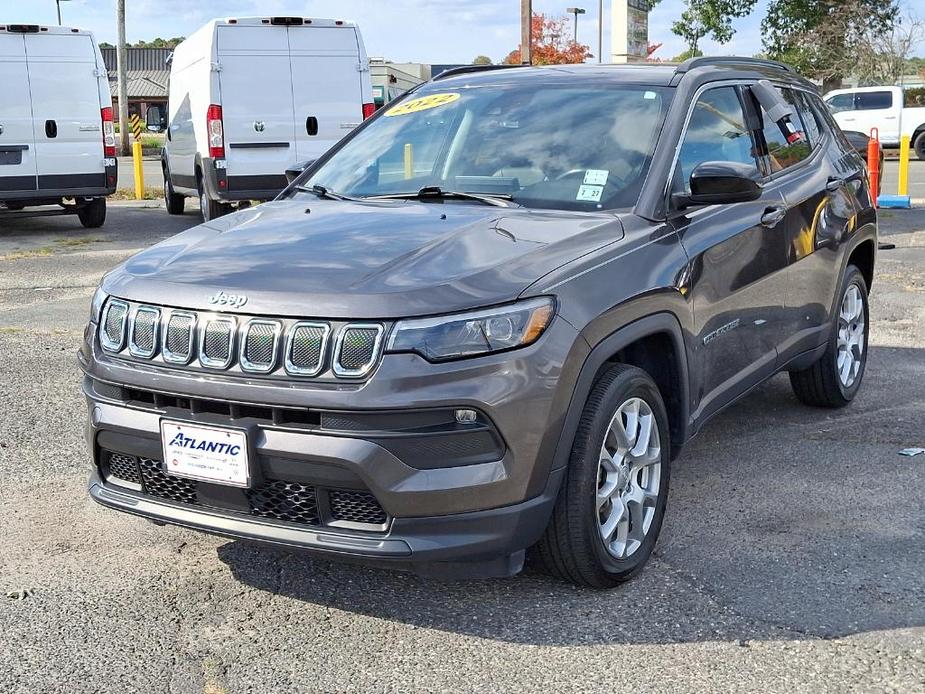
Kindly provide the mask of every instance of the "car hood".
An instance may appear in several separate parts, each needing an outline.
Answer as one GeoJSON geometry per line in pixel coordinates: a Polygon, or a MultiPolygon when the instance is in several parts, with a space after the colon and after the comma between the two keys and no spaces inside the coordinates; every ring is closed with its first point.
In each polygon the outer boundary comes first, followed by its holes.
{"type": "Polygon", "coordinates": [[[573,213],[455,203],[326,201],[313,199],[271,202],[199,225],[133,256],[104,279],[104,291],[126,299],[191,309],[235,310],[247,314],[341,318],[391,318],[449,312],[511,300],[544,275],[585,254],[622,238],[622,224],[613,213],[573,213]],[[233,307],[209,301],[219,293],[246,297],[246,303],[233,307]]]}

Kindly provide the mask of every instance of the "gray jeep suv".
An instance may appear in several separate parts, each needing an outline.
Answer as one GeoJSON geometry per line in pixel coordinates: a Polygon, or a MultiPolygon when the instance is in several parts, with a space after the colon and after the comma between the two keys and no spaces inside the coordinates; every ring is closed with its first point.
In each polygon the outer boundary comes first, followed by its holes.
{"type": "Polygon", "coordinates": [[[105,276],[96,294],[80,355],[89,407],[90,495],[105,506],[166,523],[436,576],[492,576],[516,574],[532,547],[556,575],[583,585],[610,587],[639,571],[654,547],[665,511],[672,460],[713,415],[777,372],[788,370],[797,397],[812,405],[835,407],[851,402],[863,378],[877,231],[862,161],[834,124],[812,85],[779,64],[755,59],[698,59],[676,66],[564,66],[450,71],[390,104],[305,170],[276,200],[193,228],[138,254],[105,276]]]}

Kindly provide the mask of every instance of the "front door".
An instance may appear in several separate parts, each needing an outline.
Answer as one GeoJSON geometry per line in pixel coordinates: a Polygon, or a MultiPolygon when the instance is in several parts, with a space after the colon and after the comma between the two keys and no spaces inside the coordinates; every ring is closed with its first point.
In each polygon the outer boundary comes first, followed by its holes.
{"type": "MultiPolygon", "coordinates": [[[[778,343],[781,337],[783,307],[786,297],[786,236],[782,224],[786,215],[786,205],[778,188],[766,187],[761,198],[753,202],[692,208],[675,213],[673,224],[690,259],[690,291],[695,329],[692,336],[694,420],[702,420],[775,371],[778,343]]],[[[675,192],[689,191],[689,175],[698,164],[707,161],[730,161],[754,166],[755,179],[761,178],[756,152],[756,131],[747,122],[739,86],[716,86],[700,94],[692,109],[673,178],[675,192]]]]}
{"type": "Polygon", "coordinates": [[[31,101],[24,40],[21,34],[0,35],[0,84],[4,93],[0,101],[0,200],[5,192],[36,190],[35,142],[33,134],[31,101]]]}

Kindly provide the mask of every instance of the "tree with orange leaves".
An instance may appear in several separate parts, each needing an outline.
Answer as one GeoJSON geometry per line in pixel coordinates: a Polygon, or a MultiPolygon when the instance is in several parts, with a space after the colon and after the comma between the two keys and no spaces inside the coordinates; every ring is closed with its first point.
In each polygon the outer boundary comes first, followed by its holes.
{"type": "MultiPolygon", "coordinates": [[[[531,35],[532,64],[537,65],[566,64],[582,63],[592,55],[588,46],[580,44],[569,38],[571,33],[567,28],[568,20],[564,18],[558,19],[547,19],[544,14],[534,13],[532,18],[531,35]]],[[[519,46],[506,56],[502,62],[506,64],[515,65],[521,63],[521,51],[519,46]]]]}

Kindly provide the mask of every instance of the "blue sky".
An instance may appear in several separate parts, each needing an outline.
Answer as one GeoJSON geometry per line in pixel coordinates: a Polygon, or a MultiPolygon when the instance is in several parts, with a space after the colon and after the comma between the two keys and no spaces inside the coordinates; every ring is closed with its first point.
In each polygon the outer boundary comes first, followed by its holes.
{"type": "MultiPolygon", "coordinates": [[[[498,61],[519,43],[519,0],[126,0],[128,41],[187,35],[213,17],[288,14],[357,20],[361,27],[369,55],[400,61],[435,63],[469,62],[476,55],[485,54],[498,61]]],[[[92,30],[101,41],[115,42],[115,0],[69,0],[61,2],[64,24],[92,30]]],[[[768,0],[760,0],[751,16],[735,21],[736,34],[731,42],[721,46],[705,40],[702,47],[707,53],[751,55],[761,50],[760,25],[768,0]]],[[[649,41],[664,43],[655,56],[668,59],[684,50],[685,46],[670,30],[671,23],[678,18],[684,6],[683,0],[662,0],[650,14],[649,41]]],[[[0,0],[0,22],[56,23],[55,0],[0,0]]],[[[562,16],[566,7],[574,4],[586,8],[588,13],[579,18],[579,40],[597,50],[596,0],[533,0],[534,11],[562,16]]],[[[609,0],[605,3],[605,57],[609,52],[609,0]]]]}

